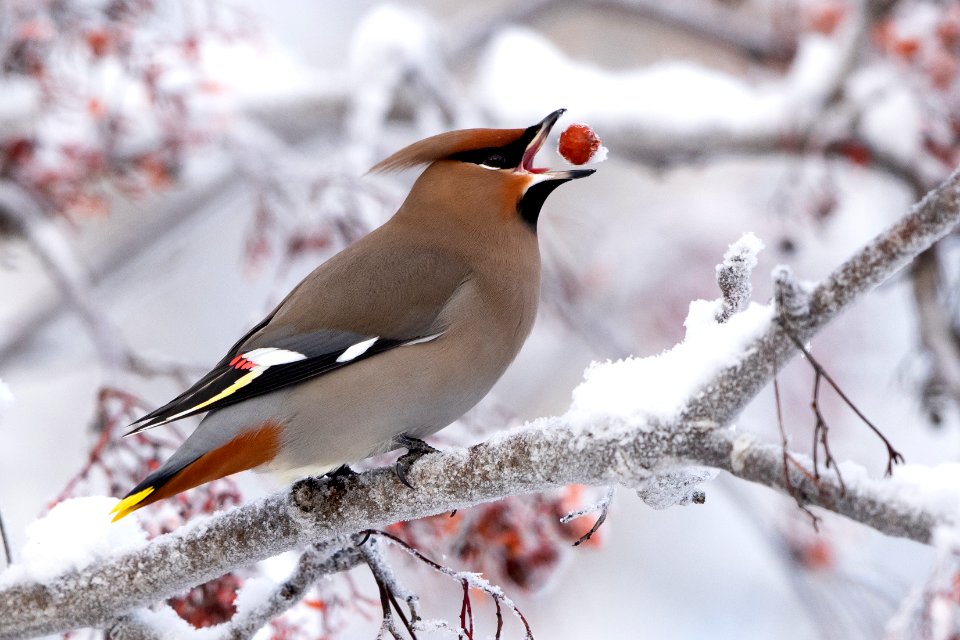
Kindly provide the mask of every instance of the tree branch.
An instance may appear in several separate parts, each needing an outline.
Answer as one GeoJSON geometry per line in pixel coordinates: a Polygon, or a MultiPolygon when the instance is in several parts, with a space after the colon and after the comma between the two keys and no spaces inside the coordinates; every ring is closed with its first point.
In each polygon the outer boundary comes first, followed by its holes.
{"type": "MultiPolygon", "coordinates": [[[[58,227],[54,218],[45,211],[39,201],[26,189],[10,180],[0,179],[0,219],[8,219],[16,231],[22,235],[42,264],[46,273],[59,291],[64,303],[80,320],[104,369],[108,386],[121,370],[130,370],[145,376],[164,376],[176,378],[186,386],[197,368],[155,355],[148,358],[142,357],[130,349],[119,330],[96,305],[91,276],[74,248],[58,227]]],[[[0,343],[0,352],[8,346],[0,343]]],[[[33,322],[34,327],[40,326],[40,322],[33,322]]]]}
{"type": "MultiPolygon", "coordinates": [[[[230,621],[207,630],[205,637],[209,640],[243,640],[254,637],[258,630],[299,602],[311,586],[324,576],[349,570],[361,563],[364,558],[360,548],[348,540],[334,540],[312,545],[304,551],[293,574],[285,581],[279,585],[261,602],[251,608],[239,610],[230,621]]],[[[110,629],[110,637],[119,640],[161,640],[165,635],[152,619],[156,613],[147,611],[139,611],[120,618],[110,629]]],[[[164,612],[170,615],[177,615],[172,612],[164,612]]]]}

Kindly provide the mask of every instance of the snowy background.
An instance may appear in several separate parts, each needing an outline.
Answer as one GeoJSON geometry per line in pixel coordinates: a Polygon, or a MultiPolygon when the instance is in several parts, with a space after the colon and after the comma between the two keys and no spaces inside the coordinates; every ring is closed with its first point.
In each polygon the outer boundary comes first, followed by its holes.
{"type": "MultiPolygon", "coordinates": [[[[718,297],[713,269],[731,243],[751,231],[765,244],[754,277],[754,301],[768,301],[771,268],[785,262],[803,279],[817,280],[898,216],[953,163],[955,94],[930,43],[956,24],[956,6],[906,2],[883,14],[838,1],[638,2],[409,2],[281,2],[169,8],[145,27],[140,48],[159,47],[186,25],[205,35],[189,57],[170,60],[161,89],[184,97],[190,132],[171,153],[163,116],[152,122],[143,87],[114,65],[61,59],[81,97],[48,106],[41,80],[5,75],[0,130],[8,156],[20,138],[35,142],[29,168],[0,173],[36,188],[43,167],[55,173],[70,164],[62,148],[104,135],[93,95],[123,114],[130,134],[120,140],[138,159],[140,189],[107,189],[101,200],[41,191],[53,235],[77,261],[66,265],[108,335],[148,361],[209,365],[317,262],[392,213],[415,175],[361,177],[368,167],[406,143],[443,130],[468,126],[526,127],[560,106],[569,109],[556,131],[574,122],[590,123],[611,153],[594,176],[561,189],[546,203],[539,227],[545,266],[544,297],[536,330],[511,370],[458,434],[477,441],[486,430],[568,410],[573,392],[591,361],[657,354],[682,339],[690,301],[718,297]],[[141,147],[175,154],[158,173],[139,155],[141,147]]],[[[656,511],[625,488],[618,493],[598,547],[572,550],[547,586],[532,593],[508,589],[541,638],[878,638],[904,598],[931,570],[935,551],[826,514],[819,535],[790,499],[722,475],[705,486],[707,503],[656,511]]],[[[0,507],[15,559],[29,557],[25,530],[87,460],[99,386],[109,382],[159,405],[181,389],[176,379],[138,375],[103,352],[118,347],[81,319],[29,242],[0,225],[0,507]]],[[[914,282],[903,274],[838,319],[813,341],[812,350],[853,399],[889,436],[910,463],[950,463],[960,456],[960,425],[949,401],[931,422],[931,400],[923,394],[933,365],[920,340],[914,282]]],[[[835,397],[826,396],[834,456],[859,461],[879,477],[886,462],[882,447],[835,397]]],[[[813,372],[795,361],[781,378],[786,424],[795,448],[806,452],[814,425],[809,405],[813,372]]],[[[765,390],[736,425],[773,443],[778,439],[772,390],[765,390]]],[[[275,489],[272,479],[248,474],[238,480],[248,498],[275,489]]],[[[372,638],[377,622],[360,620],[338,638],[372,638]]],[[[949,237],[938,255],[948,273],[957,269],[949,237]]],[[[548,144],[539,163],[556,167],[564,163],[548,144]]],[[[81,13],[109,3],[74,2],[81,13]]],[[[3,9],[11,20],[22,8],[15,2],[3,9]]]]}

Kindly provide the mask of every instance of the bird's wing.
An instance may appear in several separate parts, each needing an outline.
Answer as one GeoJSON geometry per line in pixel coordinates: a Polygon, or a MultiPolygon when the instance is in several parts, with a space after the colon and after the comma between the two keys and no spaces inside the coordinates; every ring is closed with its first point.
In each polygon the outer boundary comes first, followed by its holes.
{"type": "Polygon", "coordinates": [[[360,335],[346,331],[321,331],[279,341],[284,346],[262,347],[237,353],[231,358],[220,363],[199,381],[175,399],[138,420],[128,435],[202,412],[218,409],[340,368],[390,349],[407,344],[423,342],[435,338],[440,334],[401,339],[360,335]]]}
{"type": "Polygon", "coordinates": [[[299,285],[272,313],[237,342],[214,368],[190,388],[170,402],[134,422],[128,435],[199,413],[217,409],[327,373],[391,349],[436,339],[442,331],[442,322],[437,322],[442,309],[466,276],[463,266],[427,253],[403,253],[407,248],[400,248],[389,256],[374,256],[375,261],[387,260],[392,269],[372,279],[370,265],[362,262],[370,258],[351,259],[349,249],[319,268],[299,285]],[[410,299],[408,282],[415,282],[422,288],[424,277],[433,280],[431,296],[410,299]]]}

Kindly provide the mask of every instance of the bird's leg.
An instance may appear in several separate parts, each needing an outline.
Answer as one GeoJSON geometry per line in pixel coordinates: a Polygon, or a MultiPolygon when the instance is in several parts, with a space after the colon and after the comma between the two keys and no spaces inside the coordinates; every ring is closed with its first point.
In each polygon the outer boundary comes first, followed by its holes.
{"type": "Polygon", "coordinates": [[[330,483],[339,488],[343,489],[347,481],[359,475],[359,474],[346,464],[342,464],[336,468],[324,474],[330,483]]]}
{"type": "Polygon", "coordinates": [[[327,477],[332,479],[339,478],[348,478],[360,475],[347,464],[343,464],[324,474],[327,477]]]}
{"type": "Polygon", "coordinates": [[[397,445],[407,449],[407,453],[403,454],[397,461],[395,467],[395,471],[400,481],[409,488],[414,489],[408,479],[407,474],[417,460],[423,456],[430,453],[438,452],[438,450],[420,439],[409,436],[405,434],[400,434],[393,440],[397,445]]]}

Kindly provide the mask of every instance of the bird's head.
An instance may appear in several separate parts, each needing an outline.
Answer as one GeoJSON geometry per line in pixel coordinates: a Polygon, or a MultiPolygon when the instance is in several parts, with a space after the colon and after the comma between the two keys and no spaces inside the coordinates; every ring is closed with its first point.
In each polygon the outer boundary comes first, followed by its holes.
{"type": "Polygon", "coordinates": [[[516,219],[535,229],[542,206],[547,196],[557,187],[571,180],[594,174],[595,169],[551,170],[534,166],[534,158],[565,109],[558,109],[539,122],[525,129],[467,129],[438,134],[415,143],[401,150],[374,166],[371,172],[385,172],[401,170],[424,164],[429,165],[412,189],[408,202],[416,205],[410,208],[431,216],[440,212],[479,221],[493,216],[500,219],[516,219]]]}

